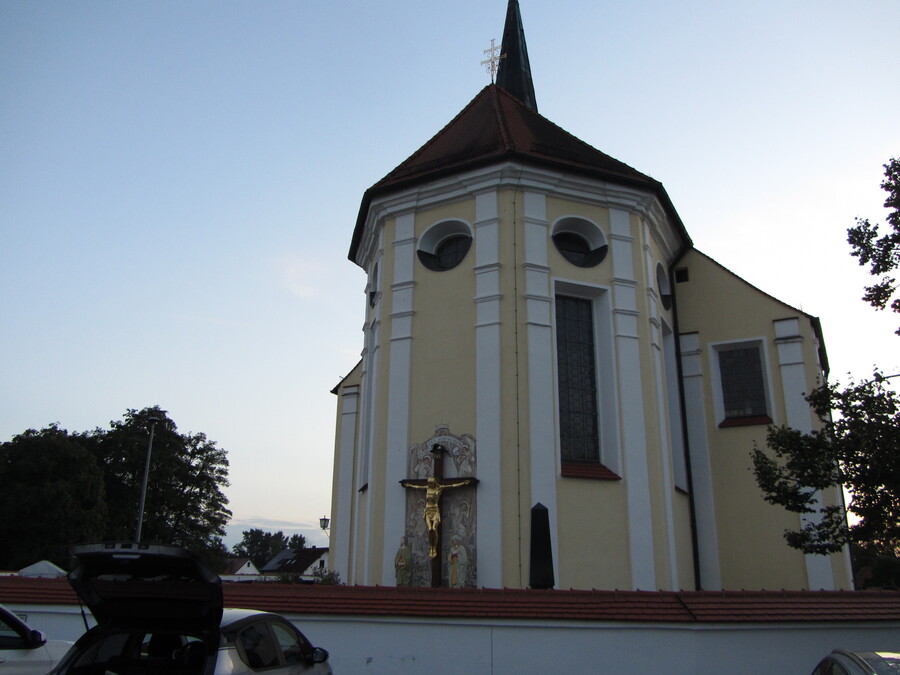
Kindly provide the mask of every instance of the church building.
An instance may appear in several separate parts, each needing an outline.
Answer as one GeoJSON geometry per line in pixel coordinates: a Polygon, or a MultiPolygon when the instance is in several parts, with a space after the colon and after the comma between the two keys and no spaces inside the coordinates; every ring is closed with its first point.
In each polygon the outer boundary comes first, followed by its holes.
{"type": "MultiPolygon", "coordinates": [[[[338,397],[329,562],[346,584],[523,588],[681,590],[851,588],[849,555],[806,556],[786,545],[782,532],[801,527],[800,518],[764,501],[751,470],[750,453],[774,423],[809,432],[816,421],[803,397],[828,374],[819,320],[768,295],[697,250],[661,183],[581,141],[539,114],[518,2],[510,0],[495,83],[486,86],[434,137],[364,193],[348,257],[367,273],[361,360],[333,391],[338,397]]],[[[837,492],[819,495],[828,504],[842,503],[837,492]]]]}

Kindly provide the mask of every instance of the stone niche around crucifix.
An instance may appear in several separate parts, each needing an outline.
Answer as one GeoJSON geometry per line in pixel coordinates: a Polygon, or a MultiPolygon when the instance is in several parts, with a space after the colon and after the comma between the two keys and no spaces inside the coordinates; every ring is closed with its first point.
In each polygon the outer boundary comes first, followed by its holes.
{"type": "Polygon", "coordinates": [[[405,536],[407,548],[401,547],[396,556],[398,585],[461,587],[475,587],[477,582],[476,515],[476,441],[471,434],[453,435],[446,425],[437,427],[434,437],[413,446],[408,450],[407,479],[400,482],[406,488],[406,505],[405,536]],[[431,539],[428,532],[436,514],[439,522],[431,539]],[[434,558],[430,554],[435,543],[434,558]]]}

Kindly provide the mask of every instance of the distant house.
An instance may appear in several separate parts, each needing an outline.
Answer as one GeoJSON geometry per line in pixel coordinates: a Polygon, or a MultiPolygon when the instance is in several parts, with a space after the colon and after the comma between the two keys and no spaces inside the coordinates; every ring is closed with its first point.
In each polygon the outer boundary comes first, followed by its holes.
{"type": "Polygon", "coordinates": [[[312,548],[288,549],[284,550],[263,566],[261,571],[263,575],[269,576],[274,575],[289,575],[298,577],[302,580],[314,581],[313,573],[315,569],[327,569],[329,548],[310,547],[312,548]]]}
{"type": "Polygon", "coordinates": [[[34,578],[53,578],[66,576],[66,571],[48,560],[42,560],[23,568],[18,571],[18,576],[34,578]]]}
{"type": "Polygon", "coordinates": [[[253,581],[263,579],[259,570],[249,558],[243,558],[233,558],[228,560],[227,565],[219,577],[224,581],[253,581]]]}

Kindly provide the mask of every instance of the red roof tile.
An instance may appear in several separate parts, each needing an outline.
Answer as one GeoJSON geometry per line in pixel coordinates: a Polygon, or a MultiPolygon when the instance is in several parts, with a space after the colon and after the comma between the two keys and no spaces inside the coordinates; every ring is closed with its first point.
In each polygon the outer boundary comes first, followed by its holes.
{"type": "MultiPolygon", "coordinates": [[[[286,614],[425,617],[471,619],[507,619],[553,621],[704,623],[900,621],[900,591],[723,591],[679,592],[486,589],[449,589],[373,587],[262,583],[224,583],[225,606],[252,608],[286,614]]],[[[0,577],[0,602],[10,604],[76,604],[76,596],[64,579],[29,579],[17,577],[0,577]]]]}

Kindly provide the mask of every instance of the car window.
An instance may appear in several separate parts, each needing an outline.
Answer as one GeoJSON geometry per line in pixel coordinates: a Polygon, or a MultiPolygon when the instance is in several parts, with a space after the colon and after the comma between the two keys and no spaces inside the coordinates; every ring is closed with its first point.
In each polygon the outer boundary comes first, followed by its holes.
{"type": "Polygon", "coordinates": [[[285,663],[292,665],[303,663],[307,661],[312,649],[308,642],[294,630],[288,626],[274,621],[271,626],[276,639],[284,655],[285,663]]]}
{"type": "Polygon", "coordinates": [[[280,665],[279,650],[269,632],[264,624],[256,624],[246,627],[239,635],[239,642],[245,656],[245,661],[252,669],[257,670],[280,665]]]}
{"type": "Polygon", "coordinates": [[[114,633],[98,641],[94,642],[78,656],[75,666],[83,666],[101,663],[105,664],[114,659],[126,657],[135,651],[139,645],[135,636],[128,633],[114,633]]]}
{"type": "Polygon", "coordinates": [[[25,646],[25,638],[15,629],[11,623],[6,621],[5,617],[0,614],[0,649],[23,649],[25,646]]]}

